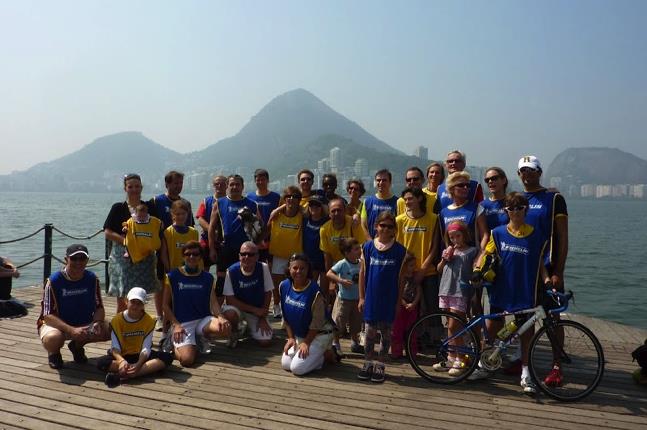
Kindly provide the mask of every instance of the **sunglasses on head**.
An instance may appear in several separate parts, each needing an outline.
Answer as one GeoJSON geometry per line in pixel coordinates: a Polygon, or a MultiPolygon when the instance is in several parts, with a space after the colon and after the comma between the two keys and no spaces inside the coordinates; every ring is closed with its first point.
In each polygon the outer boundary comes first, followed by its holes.
{"type": "Polygon", "coordinates": [[[511,212],[523,211],[528,207],[524,205],[520,205],[518,206],[509,206],[504,208],[506,211],[511,212]]]}

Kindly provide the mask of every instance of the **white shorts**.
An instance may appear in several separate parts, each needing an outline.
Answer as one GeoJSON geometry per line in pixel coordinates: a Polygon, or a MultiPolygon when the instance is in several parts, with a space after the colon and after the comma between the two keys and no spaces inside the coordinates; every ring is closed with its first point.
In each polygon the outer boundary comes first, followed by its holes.
{"type": "MultiPolygon", "coordinates": [[[[180,343],[173,341],[174,348],[178,348],[189,345],[197,345],[196,335],[202,336],[204,328],[208,325],[211,321],[217,319],[213,316],[207,316],[201,319],[185,322],[181,324],[186,332],[184,339],[180,343]]],[[[172,332],[169,332],[169,335],[172,336],[172,332]]]]}
{"type": "MultiPolygon", "coordinates": [[[[234,306],[224,304],[221,308],[221,312],[223,313],[229,310],[234,311],[238,315],[239,321],[244,318],[247,323],[247,330],[253,339],[258,340],[271,340],[273,336],[272,330],[269,334],[263,334],[258,328],[258,323],[260,318],[255,315],[251,313],[245,312],[240,310],[234,306]]],[[[271,330],[271,326],[266,317],[266,320],[271,330]]]]}
{"type": "Polygon", "coordinates": [[[45,336],[51,333],[61,333],[65,336],[65,340],[71,340],[71,338],[69,334],[61,332],[60,330],[54,327],[50,326],[46,324],[42,324],[39,330],[39,334],[41,341],[43,340],[45,336]]]}
{"type": "Polygon", "coordinates": [[[285,270],[288,264],[288,259],[276,256],[273,256],[272,261],[271,274],[278,275],[285,275],[285,270]]]}

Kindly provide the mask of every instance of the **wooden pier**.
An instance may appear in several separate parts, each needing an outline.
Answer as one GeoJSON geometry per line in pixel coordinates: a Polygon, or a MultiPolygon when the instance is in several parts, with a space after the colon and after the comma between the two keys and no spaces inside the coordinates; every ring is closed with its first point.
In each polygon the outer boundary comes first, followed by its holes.
{"type": "MultiPolygon", "coordinates": [[[[631,363],[630,352],[647,338],[647,331],[586,317],[575,317],[594,331],[603,345],[607,362],[604,378],[596,391],[581,402],[570,404],[560,403],[541,395],[534,398],[522,394],[517,377],[498,374],[487,381],[467,382],[448,387],[431,384],[419,377],[405,361],[387,364],[387,381],[381,385],[357,381],[356,375],[363,361],[361,356],[354,355],[305,377],[298,378],[280,369],[280,358],[284,335],[275,323],[278,338],[270,349],[262,349],[250,342],[241,342],[236,349],[230,350],[219,344],[210,355],[201,357],[193,369],[182,369],[176,362],[163,374],[111,389],[105,386],[102,374],[95,367],[96,359],[105,353],[109,343],[86,345],[89,364],[76,365],[66,347],[62,351],[66,366],[60,371],[49,369],[46,354],[36,333],[36,321],[40,308],[40,287],[13,289],[14,296],[32,306],[28,317],[0,321],[0,428],[69,429],[195,428],[330,429],[335,430],[359,428],[400,429],[436,428],[441,429],[485,428],[490,429],[541,429],[588,430],[601,428],[618,429],[647,429],[647,387],[635,385],[630,374],[638,365],[631,363]]],[[[115,299],[105,298],[106,315],[114,315],[115,299]]],[[[347,341],[341,345],[349,350],[347,341]]]]}

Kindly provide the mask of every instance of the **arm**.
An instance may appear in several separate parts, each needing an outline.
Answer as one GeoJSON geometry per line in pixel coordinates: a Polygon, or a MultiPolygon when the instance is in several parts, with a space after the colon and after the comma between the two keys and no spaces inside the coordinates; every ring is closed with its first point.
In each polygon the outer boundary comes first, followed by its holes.
{"type": "Polygon", "coordinates": [[[352,280],[346,279],[343,278],[333,271],[333,269],[331,269],[326,273],[326,277],[331,281],[340,285],[344,287],[351,287],[353,284],[352,280]]]}
{"type": "Polygon", "coordinates": [[[490,230],[488,229],[486,217],[482,211],[481,214],[477,216],[476,223],[477,231],[479,239],[477,243],[478,243],[478,248],[482,250],[486,247],[489,241],[490,235],[490,230]]]}
{"type": "Polygon", "coordinates": [[[563,279],[568,250],[568,217],[565,215],[560,215],[555,220],[555,233],[557,237],[558,244],[557,245],[557,254],[551,279],[551,281],[555,287],[563,288],[563,279]]]}
{"type": "Polygon", "coordinates": [[[209,246],[210,258],[212,261],[216,261],[217,257],[216,243],[217,239],[217,229],[219,229],[219,212],[217,202],[214,202],[214,206],[211,213],[208,229],[208,242],[209,246]]]}
{"type": "Polygon", "coordinates": [[[359,285],[359,294],[358,309],[360,313],[363,313],[365,300],[365,291],[366,287],[365,282],[365,261],[363,257],[360,260],[360,269],[358,287],[359,285]]]}
{"type": "Polygon", "coordinates": [[[123,245],[125,236],[121,234],[109,229],[110,228],[105,228],[104,231],[105,238],[118,244],[123,245]]]}
{"type": "Polygon", "coordinates": [[[161,245],[159,254],[165,271],[167,274],[170,270],[170,259],[169,250],[166,239],[166,234],[161,235],[161,245]]]}

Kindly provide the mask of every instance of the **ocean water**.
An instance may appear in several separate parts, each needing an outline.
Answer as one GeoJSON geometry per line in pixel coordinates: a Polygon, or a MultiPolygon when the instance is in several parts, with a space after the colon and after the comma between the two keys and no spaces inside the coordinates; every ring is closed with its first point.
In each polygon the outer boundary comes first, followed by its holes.
{"type": "MultiPolygon", "coordinates": [[[[567,287],[575,292],[575,302],[572,311],[647,329],[647,201],[606,201],[568,200],[570,245],[565,278],[567,287]]],[[[89,236],[100,230],[113,202],[124,200],[122,194],[20,193],[2,192],[0,196],[0,242],[22,237],[37,230],[47,223],[51,223],[60,230],[73,236],[89,236]]],[[[43,254],[44,231],[31,238],[11,244],[0,244],[0,255],[10,257],[18,266],[43,254]]],[[[42,283],[43,263],[39,261],[21,269],[22,276],[14,281],[14,288],[42,283]]],[[[105,247],[104,236],[100,234],[93,239],[84,242],[89,248],[92,259],[104,258],[105,247]]],[[[53,241],[54,255],[62,259],[68,245],[78,241],[54,232],[53,241]]],[[[196,195],[184,195],[192,204],[194,212],[203,196],[196,195]]],[[[103,264],[92,269],[103,279],[103,264]]],[[[53,271],[60,269],[60,263],[52,262],[53,271]]]]}

